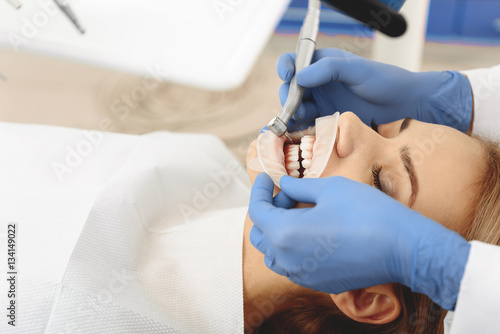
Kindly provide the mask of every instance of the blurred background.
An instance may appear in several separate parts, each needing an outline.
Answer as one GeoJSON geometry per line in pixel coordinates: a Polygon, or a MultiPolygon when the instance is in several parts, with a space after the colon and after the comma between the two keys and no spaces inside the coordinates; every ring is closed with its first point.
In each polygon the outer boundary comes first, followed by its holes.
{"type": "MultiPolygon", "coordinates": [[[[143,90],[144,76],[136,75],[29,52],[17,52],[7,47],[0,48],[0,73],[5,74],[6,80],[0,80],[0,121],[52,125],[135,134],[161,130],[215,134],[223,139],[239,159],[244,160],[248,144],[256,137],[260,129],[281,111],[278,92],[281,82],[276,73],[276,62],[281,53],[294,51],[307,4],[306,0],[294,0],[286,10],[280,22],[242,85],[227,91],[214,91],[167,82],[150,82],[150,90],[143,90]]],[[[429,4],[427,25],[421,70],[462,70],[496,65],[500,63],[500,0],[432,0],[429,4]]],[[[322,15],[318,48],[339,47],[368,58],[372,55],[373,35],[354,21],[336,12],[329,11],[328,15],[322,15]]]]}

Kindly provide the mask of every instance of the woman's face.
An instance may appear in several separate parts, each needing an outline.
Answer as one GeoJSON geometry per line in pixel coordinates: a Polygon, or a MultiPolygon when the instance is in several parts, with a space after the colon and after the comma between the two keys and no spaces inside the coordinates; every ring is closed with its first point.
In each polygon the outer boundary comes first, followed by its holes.
{"type": "MultiPolygon", "coordinates": [[[[451,128],[407,119],[377,126],[375,130],[364,124],[353,113],[345,112],[339,117],[337,135],[331,155],[321,177],[341,176],[376,187],[402,203],[449,228],[461,233],[465,231],[467,223],[466,219],[476,194],[475,184],[481,176],[485,167],[485,151],[480,141],[451,128]]],[[[336,305],[348,316],[357,321],[378,324],[392,322],[401,312],[401,303],[395,293],[393,284],[386,284],[364,289],[363,294],[347,292],[337,295],[330,295],[336,305]],[[355,296],[368,296],[373,300],[387,300],[386,306],[369,307],[373,314],[362,309],[357,311],[352,305],[363,305],[363,298],[355,296]],[[378,318],[386,309],[390,313],[387,317],[378,318]],[[373,299],[375,295],[385,298],[373,299]]],[[[250,145],[247,162],[256,157],[256,146],[255,142],[250,145]]],[[[258,173],[249,170],[249,175],[252,183],[258,173]]],[[[297,207],[312,206],[309,204],[297,203],[297,207]]]]}
{"type": "MultiPolygon", "coordinates": [[[[460,231],[474,195],[471,188],[481,175],[484,158],[484,150],[478,140],[449,127],[421,122],[410,119],[402,120],[378,126],[377,131],[366,125],[353,113],[346,112],[340,115],[336,141],[328,163],[321,177],[342,176],[376,187],[404,204],[454,230],[460,231]]],[[[251,144],[247,161],[255,156],[255,143],[251,144]]]]}

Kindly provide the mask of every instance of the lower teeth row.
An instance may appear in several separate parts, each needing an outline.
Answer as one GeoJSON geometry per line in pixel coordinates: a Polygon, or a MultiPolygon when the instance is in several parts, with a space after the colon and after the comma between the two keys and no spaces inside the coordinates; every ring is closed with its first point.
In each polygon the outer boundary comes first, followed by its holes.
{"type": "Polygon", "coordinates": [[[298,178],[307,175],[311,166],[313,153],[313,148],[315,137],[308,135],[301,138],[301,144],[294,144],[286,145],[284,150],[285,156],[285,165],[288,175],[298,178]]]}

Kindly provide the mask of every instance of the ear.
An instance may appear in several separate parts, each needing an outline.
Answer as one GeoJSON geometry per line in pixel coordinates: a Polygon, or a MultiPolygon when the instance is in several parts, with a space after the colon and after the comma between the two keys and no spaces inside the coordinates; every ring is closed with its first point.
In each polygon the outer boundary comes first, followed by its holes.
{"type": "Polygon", "coordinates": [[[358,322],[376,324],[385,324],[394,321],[399,315],[401,311],[401,303],[395,292],[393,284],[385,284],[346,292],[336,295],[332,294],[331,297],[337,306],[345,315],[358,322]]]}

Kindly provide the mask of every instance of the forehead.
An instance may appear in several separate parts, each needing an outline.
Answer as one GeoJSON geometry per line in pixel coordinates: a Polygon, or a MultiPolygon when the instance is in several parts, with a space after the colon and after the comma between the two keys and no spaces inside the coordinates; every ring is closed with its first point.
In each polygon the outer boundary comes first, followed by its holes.
{"type": "Polygon", "coordinates": [[[418,194],[412,208],[454,230],[461,229],[457,225],[464,219],[471,206],[477,191],[474,185],[479,179],[484,169],[484,156],[485,152],[483,146],[478,139],[466,135],[457,130],[444,126],[412,121],[411,125],[400,134],[402,140],[406,141],[409,148],[410,156],[413,162],[419,186],[418,194]]]}

